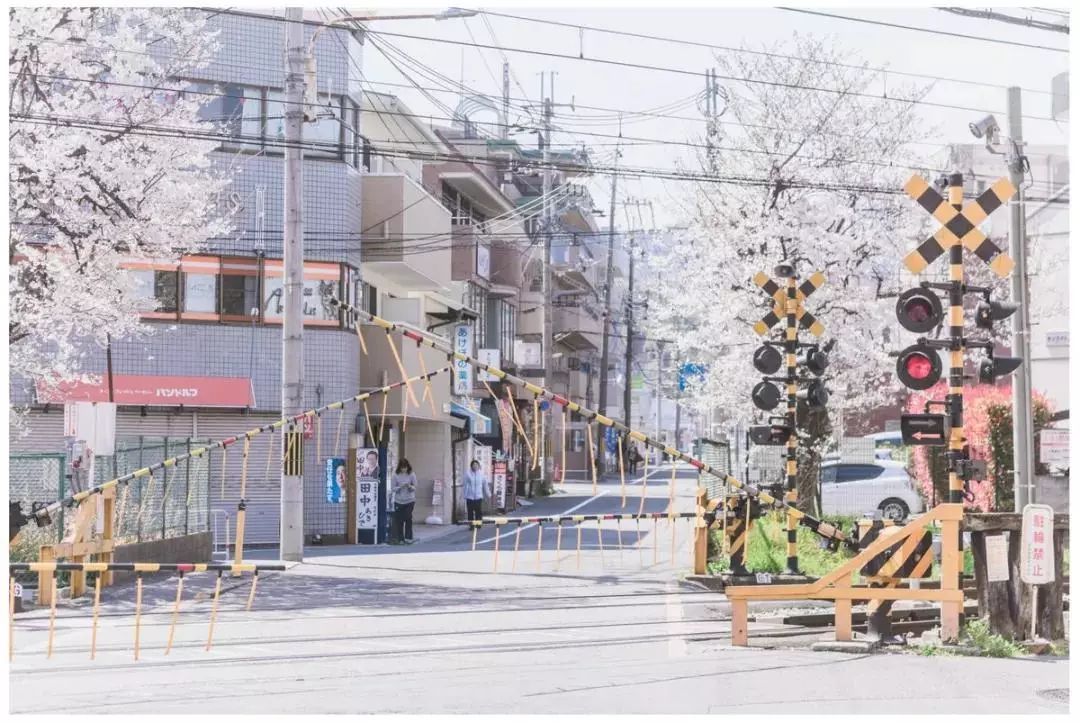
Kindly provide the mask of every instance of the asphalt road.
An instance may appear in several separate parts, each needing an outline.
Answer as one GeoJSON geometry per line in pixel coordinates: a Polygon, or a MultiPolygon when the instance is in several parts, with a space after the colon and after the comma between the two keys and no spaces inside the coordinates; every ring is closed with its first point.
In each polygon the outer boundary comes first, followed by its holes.
{"type": "MultiPolygon", "coordinates": [[[[859,656],[794,649],[731,648],[723,598],[678,581],[690,565],[689,522],[676,522],[674,564],[671,526],[663,522],[622,525],[585,523],[578,557],[576,529],[567,526],[558,541],[555,527],[522,527],[515,561],[516,528],[501,529],[496,573],[493,527],[480,532],[475,552],[467,528],[411,547],[310,548],[302,565],[260,579],[252,612],[244,611],[250,582],[226,580],[211,650],[206,652],[212,576],[189,576],[173,649],[164,654],[176,581],[160,577],[145,584],[139,661],[133,660],[134,623],[132,586],[108,589],[98,633],[97,659],[89,660],[90,614],[85,602],[59,611],[52,659],[46,659],[48,614],[40,610],[18,618],[9,687],[12,713],[687,713],[734,712],[829,713],[1068,712],[1050,691],[1067,688],[1068,661],[1001,660],[900,655],[859,656]]],[[[572,484],[524,511],[528,515],[639,511],[641,484],[633,486],[624,509],[618,484],[572,484]]],[[[645,511],[667,510],[669,472],[661,469],[648,487],[645,511]]],[[[675,510],[692,510],[693,482],[688,469],[678,479],[675,510]]],[[[764,622],[751,625],[751,636],[767,636],[778,627],[764,622]]]]}

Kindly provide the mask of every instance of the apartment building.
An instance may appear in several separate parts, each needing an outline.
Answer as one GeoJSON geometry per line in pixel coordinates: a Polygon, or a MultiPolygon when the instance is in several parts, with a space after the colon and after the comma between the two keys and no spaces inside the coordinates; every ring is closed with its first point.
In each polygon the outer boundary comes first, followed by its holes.
{"type": "MultiPolygon", "coordinates": [[[[132,451],[167,438],[170,454],[184,450],[184,440],[224,438],[280,418],[281,377],[283,153],[276,142],[284,136],[284,32],[279,21],[219,14],[209,21],[220,47],[211,64],[187,82],[196,90],[211,94],[202,115],[231,135],[214,154],[215,164],[233,180],[221,203],[238,221],[229,237],[210,240],[200,254],[131,266],[148,296],[157,300],[157,309],[144,315],[147,333],[143,338],[113,341],[111,352],[117,415],[117,446],[129,450],[128,465],[159,461],[132,451]]],[[[303,401],[308,408],[356,395],[361,366],[356,334],[324,299],[325,291],[351,301],[364,300],[361,260],[363,142],[359,134],[361,43],[351,32],[334,28],[323,33],[315,46],[321,92],[319,120],[304,126],[305,140],[319,142],[304,153],[304,222],[305,228],[303,401]]],[[[84,371],[97,375],[97,383],[75,385],[60,396],[46,397],[18,379],[12,382],[12,403],[30,405],[30,435],[12,440],[14,451],[64,451],[64,401],[107,401],[106,352],[95,348],[84,371]]],[[[326,502],[321,458],[344,455],[344,449],[335,449],[337,418],[317,422],[306,434],[304,515],[305,535],[331,540],[345,533],[345,505],[326,502]]],[[[263,435],[254,441],[247,483],[247,544],[277,544],[279,533],[278,435],[263,435]],[[273,463],[266,457],[274,444],[273,463]]],[[[239,498],[240,453],[209,458],[211,516],[233,515],[239,498]]],[[[99,465],[98,480],[129,470],[115,468],[116,457],[99,465]]]]}

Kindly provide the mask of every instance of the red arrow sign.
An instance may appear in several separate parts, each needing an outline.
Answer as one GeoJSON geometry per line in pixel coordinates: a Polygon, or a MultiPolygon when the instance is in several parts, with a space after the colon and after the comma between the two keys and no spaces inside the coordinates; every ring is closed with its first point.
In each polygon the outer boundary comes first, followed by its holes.
{"type": "Polygon", "coordinates": [[[942,439],[943,437],[940,433],[919,432],[915,432],[912,436],[913,438],[921,440],[922,439],[942,439]]]}

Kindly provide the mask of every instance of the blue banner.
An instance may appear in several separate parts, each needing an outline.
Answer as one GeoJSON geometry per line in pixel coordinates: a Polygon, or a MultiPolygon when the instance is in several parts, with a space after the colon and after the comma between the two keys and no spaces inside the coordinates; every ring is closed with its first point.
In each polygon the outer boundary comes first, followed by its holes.
{"type": "Polygon", "coordinates": [[[345,460],[342,458],[327,458],[325,468],[325,477],[326,499],[327,503],[340,504],[345,501],[346,481],[346,475],[345,460]]]}

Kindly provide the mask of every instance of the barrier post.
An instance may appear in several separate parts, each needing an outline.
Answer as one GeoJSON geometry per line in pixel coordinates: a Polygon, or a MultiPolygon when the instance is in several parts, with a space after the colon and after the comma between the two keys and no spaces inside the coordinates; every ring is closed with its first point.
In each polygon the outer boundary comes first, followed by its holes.
{"type": "Polygon", "coordinates": [[[748,646],[747,614],[748,604],[746,599],[739,598],[731,601],[732,629],[732,646],[748,646]]]}
{"type": "Polygon", "coordinates": [[[709,530],[704,518],[704,511],[707,504],[707,495],[705,487],[699,487],[696,494],[696,512],[693,551],[693,568],[694,574],[705,574],[707,570],[707,558],[709,530]]]}

